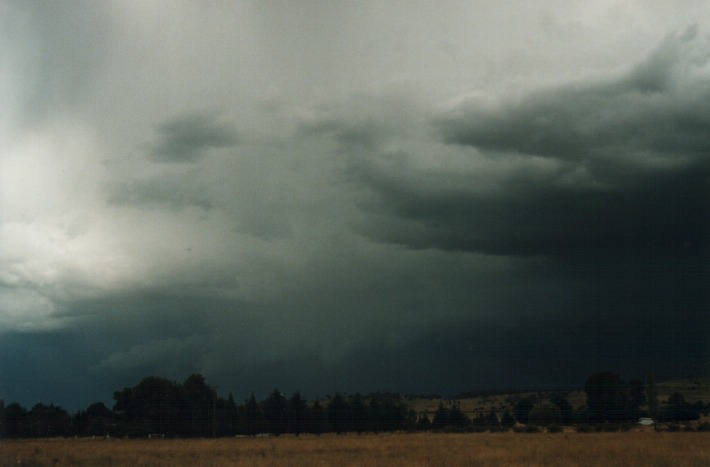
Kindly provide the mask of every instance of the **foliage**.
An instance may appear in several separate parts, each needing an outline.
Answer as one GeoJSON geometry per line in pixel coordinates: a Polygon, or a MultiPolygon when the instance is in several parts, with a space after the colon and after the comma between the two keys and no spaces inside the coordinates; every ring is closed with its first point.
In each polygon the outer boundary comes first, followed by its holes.
{"type": "Polygon", "coordinates": [[[416,425],[416,429],[419,431],[426,431],[431,430],[432,426],[432,423],[427,412],[425,411],[424,413],[420,415],[417,419],[416,425]]]}
{"type": "Polygon", "coordinates": [[[697,431],[701,431],[706,432],[710,431],[710,423],[706,422],[702,423],[697,426],[697,431]]]}
{"type": "Polygon", "coordinates": [[[665,407],[659,410],[657,417],[657,421],[683,421],[698,420],[703,407],[702,402],[691,404],[686,401],[682,395],[678,393],[675,393],[671,396],[670,396],[665,407]]]}
{"type": "Polygon", "coordinates": [[[529,414],[529,423],[541,426],[547,426],[559,424],[561,420],[561,411],[558,405],[551,402],[547,401],[535,405],[529,414]]]}
{"type": "MultiPolygon", "coordinates": [[[[459,402],[440,403],[436,412],[417,415],[397,394],[383,393],[346,395],[339,393],[327,400],[308,402],[297,392],[288,398],[276,388],[260,403],[253,394],[241,404],[236,404],[231,393],[225,400],[198,374],[191,375],[182,383],[152,376],[142,379],[137,385],[116,391],[112,409],[97,401],[72,416],[62,408],[54,405],[37,404],[28,410],[16,403],[6,404],[0,399],[0,438],[13,438],[71,436],[88,437],[143,437],[149,434],[161,434],[171,438],[272,434],[277,436],[282,434],[367,433],[405,431],[490,432],[502,430],[537,431],[536,426],[545,426],[551,432],[559,426],[577,422],[577,432],[598,431],[629,429],[635,425],[643,402],[651,404],[656,392],[651,380],[646,385],[635,379],[627,384],[613,373],[606,372],[590,376],[585,386],[587,406],[575,413],[563,394],[550,395],[536,394],[515,401],[513,414],[507,410],[500,416],[491,408],[486,411],[477,411],[477,416],[471,421],[462,410],[459,402]],[[529,426],[523,427],[515,426],[515,418],[529,426]]],[[[709,407],[701,401],[690,404],[677,392],[657,409],[657,420],[664,423],[682,423],[697,419],[709,407]]]]}
{"type": "Polygon", "coordinates": [[[519,400],[514,407],[514,415],[517,421],[524,424],[529,422],[529,414],[538,400],[535,396],[529,396],[519,400]]]}
{"type": "Polygon", "coordinates": [[[550,433],[555,433],[562,432],[563,430],[562,426],[556,424],[552,424],[548,426],[547,427],[547,432],[550,433]]]}
{"type": "Polygon", "coordinates": [[[559,394],[553,396],[549,401],[553,404],[557,406],[560,412],[559,423],[563,425],[569,425],[572,423],[574,416],[574,411],[572,406],[563,395],[559,394]]]}
{"type": "Polygon", "coordinates": [[[638,402],[639,398],[638,392],[634,393],[635,400],[630,396],[629,387],[618,375],[610,372],[602,372],[590,376],[585,383],[585,391],[587,395],[587,413],[588,421],[593,423],[616,422],[638,420],[640,413],[638,402]]]}
{"type": "Polygon", "coordinates": [[[592,426],[587,424],[580,424],[575,427],[575,431],[579,433],[591,433],[593,430],[592,426]]]}
{"type": "Polygon", "coordinates": [[[503,415],[500,422],[501,430],[503,431],[507,431],[515,425],[515,420],[508,410],[503,415]]]}
{"type": "Polygon", "coordinates": [[[453,401],[450,407],[445,407],[442,401],[435,413],[433,422],[432,424],[434,429],[441,430],[460,430],[469,424],[469,418],[461,411],[459,402],[453,401]]]}
{"type": "Polygon", "coordinates": [[[287,408],[287,401],[285,395],[275,388],[270,395],[262,404],[262,408],[268,427],[267,431],[277,436],[281,435],[287,431],[287,419],[288,415],[287,408]]]}
{"type": "Polygon", "coordinates": [[[659,404],[658,399],[658,392],[651,373],[649,373],[646,390],[646,400],[649,410],[649,415],[654,418],[656,418],[658,414],[658,408],[659,404]]]}

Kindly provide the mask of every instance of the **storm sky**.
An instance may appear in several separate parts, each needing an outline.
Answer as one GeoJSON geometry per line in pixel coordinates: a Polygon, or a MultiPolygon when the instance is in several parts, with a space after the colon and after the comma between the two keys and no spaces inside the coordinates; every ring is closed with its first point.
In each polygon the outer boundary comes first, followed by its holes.
{"type": "Polygon", "coordinates": [[[609,370],[628,378],[704,376],[710,369],[709,269],[710,171],[710,3],[663,1],[379,1],[342,2],[0,1],[0,100],[3,104],[0,158],[0,398],[30,406],[40,401],[76,410],[98,400],[112,405],[112,392],[152,374],[181,382],[195,372],[238,400],[276,388],[313,397],[342,392],[387,391],[448,394],[486,388],[546,388],[580,386],[591,373],[609,370]]]}

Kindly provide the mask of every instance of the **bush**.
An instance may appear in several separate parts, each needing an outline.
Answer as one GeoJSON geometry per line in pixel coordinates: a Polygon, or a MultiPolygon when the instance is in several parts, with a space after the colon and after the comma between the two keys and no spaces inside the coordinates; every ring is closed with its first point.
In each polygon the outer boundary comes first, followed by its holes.
{"type": "Polygon", "coordinates": [[[575,427],[576,432],[581,433],[590,433],[593,431],[593,427],[591,425],[585,424],[580,424],[575,427]]]}
{"type": "Polygon", "coordinates": [[[538,433],[541,431],[539,427],[538,426],[529,424],[530,425],[526,425],[524,431],[526,433],[538,433]]]}
{"type": "Polygon", "coordinates": [[[547,432],[550,433],[556,433],[561,432],[564,430],[563,429],[560,425],[554,424],[547,426],[547,432]]]}
{"type": "Polygon", "coordinates": [[[551,402],[547,401],[535,405],[529,413],[528,417],[530,422],[537,425],[546,426],[559,423],[561,419],[561,410],[557,405],[551,402]]]}
{"type": "Polygon", "coordinates": [[[619,429],[622,431],[626,432],[631,430],[634,426],[634,425],[635,424],[626,422],[619,425],[619,429]]]}
{"type": "Polygon", "coordinates": [[[710,431],[710,423],[706,422],[699,425],[698,424],[697,431],[700,431],[705,432],[710,431]]]}

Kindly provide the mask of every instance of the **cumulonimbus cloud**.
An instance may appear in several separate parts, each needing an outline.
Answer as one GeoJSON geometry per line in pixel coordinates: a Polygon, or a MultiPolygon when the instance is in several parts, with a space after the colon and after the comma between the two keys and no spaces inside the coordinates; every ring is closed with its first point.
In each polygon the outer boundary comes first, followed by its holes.
{"type": "Polygon", "coordinates": [[[398,170],[380,162],[360,163],[357,169],[361,181],[381,198],[374,210],[394,214],[369,227],[371,237],[416,248],[436,248],[508,255],[587,256],[630,254],[702,254],[707,244],[708,180],[710,165],[710,110],[698,103],[710,101],[710,74],[706,41],[692,31],[668,37],[652,55],[623,76],[611,80],[563,85],[487,108],[468,102],[433,121],[444,143],[468,153],[470,164],[444,174],[416,169],[401,155],[398,170]]]}

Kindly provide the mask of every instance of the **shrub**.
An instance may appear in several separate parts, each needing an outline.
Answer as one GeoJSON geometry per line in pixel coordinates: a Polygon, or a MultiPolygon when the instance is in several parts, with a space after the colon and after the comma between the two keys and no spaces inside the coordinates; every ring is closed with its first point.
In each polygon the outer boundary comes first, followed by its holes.
{"type": "Polygon", "coordinates": [[[547,426],[547,432],[550,433],[556,433],[561,432],[564,430],[563,429],[560,425],[554,424],[547,426]]]}
{"type": "Polygon", "coordinates": [[[622,431],[626,432],[631,430],[634,426],[634,424],[633,423],[625,422],[627,423],[622,423],[619,425],[619,429],[622,431]]]}
{"type": "Polygon", "coordinates": [[[697,431],[700,431],[705,432],[710,431],[710,423],[706,422],[705,423],[701,423],[701,424],[697,426],[697,431]]]}
{"type": "Polygon", "coordinates": [[[530,411],[528,417],[530,422],[539,425],[546,426],[559,423],[561,419],[561,410],[557,405],[551,402],[547,401],[535,405],[530,411]]]}
{"type": "Polygon", "coordinates": [[[581,433],[590,433],[593,431],[593,427],[591,425],[585,424],[580,424],[575,427],[576,432],[581,433]]]}

